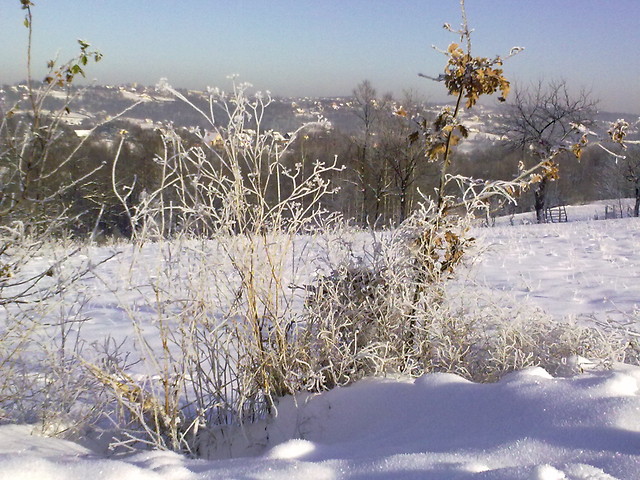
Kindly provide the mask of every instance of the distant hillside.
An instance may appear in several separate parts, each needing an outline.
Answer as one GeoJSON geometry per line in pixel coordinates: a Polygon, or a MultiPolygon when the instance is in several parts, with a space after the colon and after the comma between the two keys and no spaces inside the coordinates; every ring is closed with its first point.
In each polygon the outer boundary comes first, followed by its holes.
{"type": "MultiPolygon", "coordinates": [[[[123,119],[144,127],[152,127],[161,123],[170,122],[179,127],[210,127],[202,116],[190,106],[162,94],[154,87],[134,85],[106,86],[96,85],[83,88],[73,93],[78,94],[70,106],[72,110],[66,122],[76,130],[85,130],[106,119],[119,113],[136,102],[142,102],[125,115],[123,119]]],[[[286,133],[295,130],[305,123],[316,120],[320,116],[329,120],[334,128],[346,134],[351,134],[360,130],[360,120],[357,115],[357,104],[349,97],[293,98],[274,98],[263,119],[262,128],[286,133]]],[[[505,106],[478,105],[469,116],[462,116],[471,133],[462,150],[467,152],[490,145],[501,139],[501,133],[505,128],[505,106]]],[[[596,119],[601,134],[606,131],[608,123],[620,118],[626,118],[633,125],[628,138],[638,138],[638,116],[615,112],[599,112],[596,119]]],[[[0,99],[5,109],[11,108],[25,93],[26,86],[22,84],[3,86],[0,90],[0,99]]],[[[179,90],[190,102],[207,111],[209,107],[207,92],[187,90],[179,90]]],[[[45,105],[47,109],[55,110],[63,107],[66,100],[65,92],[53,92],[45,105]]],[[[435,116],[445,104],[430,103],[424,106],[427,112],[435,116]]]]}

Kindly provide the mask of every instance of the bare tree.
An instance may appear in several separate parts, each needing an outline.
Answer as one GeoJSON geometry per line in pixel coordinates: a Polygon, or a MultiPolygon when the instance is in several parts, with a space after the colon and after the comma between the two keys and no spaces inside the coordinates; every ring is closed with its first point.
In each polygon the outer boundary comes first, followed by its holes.
{"type": "Polygon", "coordinates": [[[640,149],[634,148],[628,152],[624,159],[623,170],[624,179],[630,183],[633,189],[635,201],[633,215],[636,217],[640,216],[640,149]]]}
{"type": "MultiPolygon", "coordinates": [[[[508,111],[508,118],[506,132],[513,147],[522,151],[523,157],[530,155],[537,161],[552,157],[568,141],[571,134],[575,132],[574,125],[591,126],[596,111],[597,101],[593,99],[589,91],[581,90],[576,94],[571,93],[565,80],[557,80],[545,84],[541,81],[529,87],[515,89],[514,99],[508,111]]],[[[549,183],[553,179],[553,175],[544,175],[534,188],[534,204],[538,222],[543,223],[549,183]]]]}
{"type": "Polygon", "coordinates": [[[416,130],[415,118],[424,118],[427,114],[419,107],[423,103],[411,92],[405,92],[400,108],[403,115],[395,115],[390,111],[382,120],[383,124],[380,129],[378,143],[379,148],[383,156],[388,178],[388,189],[390,196],[394,197],[394,202],[389,212],[397,223],[402,223],[409,215],[411,208],[411,196],[415,189],[416,182],[420,179],[431,164],[425,160],[425,147],[423,143],[411,141],[412,135],[416,130]]]}
{"type": "Polygon", "coordinates": [[[357,164],[356,168],[358,180],[358,188],[361,193],[361,212],[362,220],[366,221],[366,210],[368,202],[368,186],[370,174],[369,169],[370,146],[373,127],[373,122],[375,106],[376,91],[368,80],[364,80],[356,88],[353,92],[355,105],[357,106],[356,114],[361,121],[362,133],[362,138],[356,137],[355,143],[357,144],[357,164]]]}
{"type": "Polygon", "coordinates": [[[353,138],[357,148],[356,167],[358,188],[361,193],[361,222],[376,224],[381,216],[384,198],[388,194],[389,181],[385,172],[384,158],[380,155],[377,136],[379,136],[380,119],[388,109],[392,101],[391,95],[385,95],[381,98],[377,97],[377,92],[368,80],[363,80],[353,92],[356,114],[361,122],[361,133],[353,138]]]}

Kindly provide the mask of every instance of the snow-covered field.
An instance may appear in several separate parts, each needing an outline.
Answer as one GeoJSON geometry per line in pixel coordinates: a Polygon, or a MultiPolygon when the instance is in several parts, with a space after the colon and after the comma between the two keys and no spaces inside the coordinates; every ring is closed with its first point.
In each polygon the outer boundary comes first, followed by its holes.
{"type": "Polygon", "coordinates": [[[522,301],[530,302],[554,316],[594,317],[602,321],[609,319],[628,320],[640,306],[640,223],[634,218],[599,220],[604,218],[606,205],[614,206],[614,202],[600,202],[595,204],[567,207],[568,223],[549,224],[542,226],[533,223],[536,217],[532,213],[515,216],[511,221],[507,218],[498,219],[494,228],[477,231],[478,244],[484,251],[478,263],[470,269],[470,280],[479,287],[484,286],[493,291],[505,291],[522,301]]]}
{"type": "MultiPolygon", "coordinates": [[[[509,374],[496,384],[476,384],[450,374],[429,374],[415,380],[404,378],[369,379],[319,395],[282,399],[275,419],[248,427],[237,448],[255,453],[250,457],[214,460],[195,460],[169,452],[142,452],[129,456],[111,457],[69,441],[38,436],[32,427],[21,425],[0,426],[0,479],[202,479],[226,478],[245,479],[545,479],[640,479],[640,368],[617,363],[610,371],[585,373],[571,378],[554,378],[539,367],[509,374]]],[[[604,204],[567,208],[569,224],[531,225],[532,215],[498,219],[495,227],[475,230],[480,255],[463,271],[453,287],[471,289],[498,302],[504,299],[542,309],[561,321],[569,315],[586,322],[633,322],[640,319],[640,220],[633,218],[604,220],[604,204]]],[[[129,315],[118,306],[124,300],[134,304],[138,290],[117,289],[117,277],[128,273],[125,254],[98,268],[97,275],[80,282],[85,294],[94,298],[84,314],[90,316],[83,333],[97,339],[105,332],[127,335],[131,330],[129,315]]],[[[104,246],[86,254],[97,259],[109,253],[104,246]]]]}

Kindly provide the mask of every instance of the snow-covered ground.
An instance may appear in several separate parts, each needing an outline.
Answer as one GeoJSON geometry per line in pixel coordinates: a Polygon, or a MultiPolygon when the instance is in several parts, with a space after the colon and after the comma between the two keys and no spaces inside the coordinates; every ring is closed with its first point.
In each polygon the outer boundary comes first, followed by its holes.
{"type": "MultiPolygon", "coordinates": [[[[568,223],[549,224],[542,226],[535,224],[535,215],[531,213],[500,219],[496,222],[496,227],[479,230],[476,234],[482,254],[470,270],[469,281],[479,287],[484,287],[494,292],[506,292],[522,301],[536,305],[557,318],[568,316],[587,318],[591,317],[601,321],[612,320],[629,320],[640,307],[640,222],[635,218],[620,218],[603,221],[606,206],[620,208],[615,202],[600,202],[596,204],[567,207],[568,223]]],[[[627,200],[623,205],[624,212],[631,203],[627,200]]]]}
{"type": "Polygon", "coordinates": [[[265,433],[265,426],[248,432],[249,440],[263,447],[264,453],[256,457],[212,461],[194,460],[169,452],[145,452],[118,459],[105,459],[74,443],[31,435],[31,429],[23,426],[0,426],[0,479],[70,480],[103,479],[123,480],[148,479],[184,480],[189,479],[428,479],[575,480],[636,479],[640,471],[640,368],[619,365],[610,372],[555,379],[538,367],[511,374],[495,384],[475,384],[450,374],[429,374],[416,380],[396,379],[372,379],[316,396],[281,401],[278,417],[268,426],[269,438],[265,433]]]}
{"type": "MultiPolygon", "coordinates": [[[[415,380],[404,378],[369,379],[319,395],[282,399],[275,420],[249,427],[236,447],[255,453],[250,457],[214,460],[196,460],[168,452],[142,452],[129,456],[107,457],[73,442],[36,435],[32,427],[20,425],[0,426],[0,479],[219,479],[468,479],[595,480],[640,478],[640,367],[617,364],[608,372],[592,372],[569,378],[554,378],[538,367],[509,374],[496,384],[476,384],[450,374],[429,374],[415,380]]],[[[568,208],[569,224],[533,225],[531,214],[498,220],[495,227],[475,230],[480,254],[456,283],[489,295],[539,307],[560,320],[567,316],[600,321],[640,321],[640,220],[632,218],[604,220],[604,204],[568,208]]],[[[138,289],[115,289],[113,281],[127,269],[126,254],[103,266],[103,273],[80,282],[85,294],[94,298],[87,311],[93,319],[84,326],[85,334],[97,338],[104,331],[123,333],[131,329],[129,315],[118,306],[122,300],[134,302],[138,289]]],[[[87,254],[97,259],[109,252],[103,247],[87,254]]],[[[149,272],[154,268],[149,257],[149,272]]]]}

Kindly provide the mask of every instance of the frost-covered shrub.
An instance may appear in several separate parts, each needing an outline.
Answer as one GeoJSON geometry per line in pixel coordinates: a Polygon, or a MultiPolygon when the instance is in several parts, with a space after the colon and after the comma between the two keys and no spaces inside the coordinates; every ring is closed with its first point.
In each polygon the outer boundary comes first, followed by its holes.
{"type": "Polygon", "coordinates": [[[632,359],[635,350],[628,334],[576,323],[569,320],[556,320],[538,310],[519,305],[515,299],[492,301],[490,296],[481,297],[472,289],[448,286],[461,264],[452,269],[451,259],[464,264],[464,252],[469,252],[470,240],[458,241],[467,230],[469,224],[449,215],[440,219],[440,226],[449,226],[428,246],[416,247],[416,239],[414,227],[418,225],[423,233],[426,215],[438,210],[423,209],[421,217],[410,226],[374,235],[364,250],[352,251],[346,242],[342,258],[329,269],[330,274],[318,277],[308,290],[305,314],[305,344],[309,350],[305,361],[308,366],[308,388],[316,390],[347,384],[368,375],[404,374],[415,375],[432,372],[451,372],[475,381],[495,381],[508,372],[531,366],[541,366],[554,375],[579,374],[581,359],[590,359],[592,368],[606,368],[614,362],[632,359]],[[421,255],[425,251],[432,252],[427,256],[421,255]],[[445,243],[446,238],[455,240],[445,243]]]}
{"type": "Polygon", "coordinates": [[[385,271],[348,260],[346,264],[338,266],[331,274],[320,278],[311,286],[306,300],[302,343],[307,349],[309,371],[304,373],[309,377],[306,387],[312,390],[320,390],[350,383],[365,376],[384,373],[386,368],[383,364],[394,360],[388,350],[398,345],[389,336],[401,341],[404,317],[398,301],[394,302],[396,292],[385,271]]]}
{"type": "Polygon", "coordinates": [[[517,318],[493,318],[490,325],[478,325],[483,336],[475,353],[475,370],[470,372],[469,378],[478,381],[496,381],[506,373],[531,366],[540,366],[553,375],[574,375],[580,373],[583,368],[602,369],[610,367],[613,362],[624,360],[628,345],[624,339],[597,328],[578,324],[568,319],[556,320],[540,312],[532,311],[517,318]]]}
{"type": "MultiPolygon", "coordinates": [[[[508,202],[550,172],[544,162],[521,172],[513,182],[479,180],[449,174],[453,147],[469,131],[459,120],[464,98],[470,109],[482,94],[508,93],[509,85],[499,68],[503,59],[475,57],[455,43],[444,53],[449,58],[443,79],[457,106],[443,109],[433,123],[417,118],[417,130],[408,141],[424,141],[428,161],[441,163],[439,189],[395,230],[381,233],[362,255],[345,250],[315,281],[308,282],[303,258],[310,253],[302,238],[319,235],[328,229],[329,215],[323,209],[323,198],[333,191],[326,178],[338,169],[337,163],[303,165],[288,154],[294,138],[283,142],[260,125],[270,101],[269,94],[249,94],[248,85],[234,84],[232,95],[211,89],[207,108],[201,109],[164,82],[159,87],[200,111],[211,132],[191,131],[199,142],[189,143],[169,124],[162,130],[163,148],[155,160],[164,174],[159,186],[133,208],[127,203],[132,187],[113,182],[114,191],[127,211],[137,249],[152,240],[163,254],[161,267],[149,275],[143,311],[152,311],[160,347],[153,348],[143,332],[138,311],[128,310],[136,328],[141,356],[150,371],[144,378],[133,377],[123,368],[89,367],[93,374],[110,392],[118,408],[112,417],[120,429],[119,447],[148,446],[199,453],[207,438],[221,439],[228,425],[239,427],[274,414],[280,397],[306,390],[317,391],[347,384],[365,376],[398,373],[416,375],[436,371],[452,372],[477,380],[493,380],[508,371],[530,365],[542,365],[556,371],[568,355],[600,354],[609,347],[590,331],[565,330],[542,320],[512,324],[512,318],[497,311],[480,316],[457,308],[447,292],[447,284],[463,262],[471,244],[469,228],[477,211],[486,212],[493,201],[508,202]]],[[[468,41],[470,32],[465,23],[458,33],[468,41]]]]}
{"type": "MultiPolygon", "coordinates": [[[[76,86],[78,75],[84,76],[87,65],[103,57],[86,42],[79,39],[79,52],[65,63],[55,59],[48,62],[46,77],[37,79],[32,77],[31,55],[26,55],[26,86],[14,104],[7,104],[4,98],[0,99],[0,310],[0,421],[35,422],[45,433],[58,434],[81,428],[100,414],[99,388],[85,371],[80,360],[85,345],[79,333],[85,320],[79,312],[84,299],[66,297],[68,291],[97,265],[77,257],[83,246],[73,243],[69,233],[87,211],[77,192],[92,184],[98,171],[106,170],[106,162],[89,162],[80,153],[95,130],[106,123],[94,127],[86,137],[78,139],[64,123],[82,90],[76,86]]],[[[32,1],[21,1],[27,38],[26,53],[33,49],[32,1]]]]}
{"type": "MultiPolygon", "coordinates": [[[[161,347],[151,347],[142,327],[145,316],[136,309],[126,307],[139,335],[137,342],[150,374],[148,378],[136,379],[122,369],[110,372],[95,364],[90,371],[107,387],[120,410],[111,416],[124,429],[119,445],[126,448],[148,443],[160,448],[193,452],[197,447],[199,431],[219,425],[240,425],[260,419],[272,412],[278,398],[304,389],[303,361],[306,356],[298,329],[303,292],[290,286],[298,283],[305,265],[305,241],[331,224],[334,218],[323,209],[323,198],[334,191],[326,177],[340,169],[336,163],[303,165],[288,151],[298,134],[285,141],[262,127],[261,120],[272,99],[264,93],[249,94],[249,84],[233,84],[231,95],[211,88],[207,113],[190,104],[203,115],[211,132],[192,131],[200,141],[191,146],[170,124],[162,131],[163,151],[154,159],[164,173],[158,189],[147,193],[142,203],[127,210],[137,249],[153,241],[164,258],[156,270],[149,271],[142,310],[156,312],[154,334],[161,338],[161,347]],[[217,141],[207,141],[213,131],[217,141]]],[[[114,189],[126,208],[128,188],[114,182],[114,189]]],[[[189,104],[188,99],[165,83],[160,88],[189,104]]],[[[130,271],[149,269],[134,257],[130,271]]],[[[319,120],[312,128],[330,128],[326,122],[319,120]]]]}
{"type": "Polygon", "coordinates": [[[444,284],[462,259],[470,240],[464,237],[468,224],[465,218],[444,215],[432,201],[425,199],[425,204],[397,229],[374,235],[368,250],[358,256],[347,250],[339,263],[330,267],[330,274],[321,276],[308,288],[304,321],[308,340],[315,355],[311,376],[315,379],[315,388],[326,388],[351,382],[363,376],[385,374],[392,371],[408,373],[414,371],[419,339],[417,335],[420,325],[432,322],[432,317],[442,304],[444,284]],[[429,308],[433,311],[431,316],[417,314],[429,308]]]}
{"type": "MultiPolygon", "coordinates": [[[[84,262],[67,259],[69,245],[62,247],[56,243],[39,249],[55,258],[56,251],[62,251],[67,265],[63,268],[52,259],[49,275],[41,283],[39,293],[23,303],[4,305],[0,335],[0,422],[34,423],[44,434],[63,436],[74,436],[99,419],[102,414],[102,388],[85,369],[82,358],[90,358],[92,348],[83,340],[83,326],[88,319],[82,313],[86,297],[74,290],[75,280],[85,275],[91,269],[84,262]]],[[[42,262],[35,261],[36,265],[26,264],[24,270],[16,273],[16,281],[30,276],[29,270],[42,268],[42,262]]]]}

